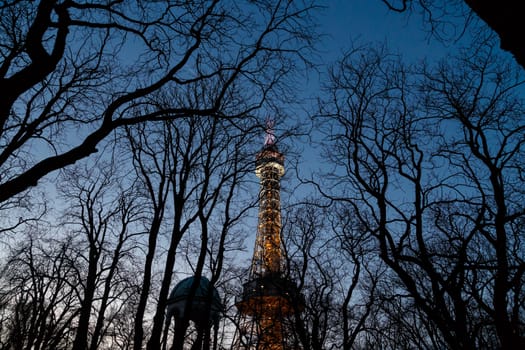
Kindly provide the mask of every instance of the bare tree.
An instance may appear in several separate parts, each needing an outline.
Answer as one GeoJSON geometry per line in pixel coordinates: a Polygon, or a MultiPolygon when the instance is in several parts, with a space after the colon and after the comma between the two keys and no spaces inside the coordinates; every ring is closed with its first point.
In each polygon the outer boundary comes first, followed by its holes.
{"type": "Polygon", "coordinates": [[[522,122],[523,104],[518,89],[522,83],[521,76],[499,58],[494,57],[491,46],[483,44],[443,63],[434,69],[426,68],[421,75],[411,74],[398,60],[383,49],[365,51],[358,49],[347,55],[333,71],[330,90],[331,99],[325,103],[327,149],[335,167],[329,178],[334,181],[327,196],[351,207],[362,231],[374,238],[381,259],[396,276],[400,298],[407,297],[422,314],[412,325],[425,325],[424,317],[432,322],[426,327],[428,338],[414,341],[439,345],[440,338],[451,348],[501,347],[507,349],[523,343],[524,312],[523,264],[524,252],[517,243],[524,213],[523,202],[523,152],[525,127],[522,122]]]}
{"type": "Polygon", "coordinates": [[[305,309],[298,315],[294,329],[304,349],[325,349],[329,348],[352,349],[364,345],[363,334],[370,333],[370,320],[373,310],[377,309],[376,302],[377,287],[383,270],[370,236],[361,233],[348,208],[334,203],[330,204],[318,199],[297,206],[287,212],[284,230],[292,274],[299,281],[299,287],[305,298],[305,309]]]}
{"type": "MultiPolygon", "coordinates": [[[[192,271],[195,276],[207,275],[215,285],[221,276],[225,250],[237,241],[230,231],[243,215],[249,206],[245,196],[240,195],[239,188],[246,182],[245,178],[251,171],[253,163],[251,152],[253,139],[250,129],[256,130],[249,118],[235,123],[219,118],[204,119],[194,116],[181,119],[176,123],[169,121],[162,125],[148,127],[138,126],[128,129],[127,135],[132,151],[134,164],[150,202],[152,218],[148,219],[149,235],[144,247],[146,255],[140,301],[135,320],[134,347],[141,348],[144,339],[145,317],[148,303],[154,320],[148,326],[151,330],[147,347],[160,348],[169,291],[176,268],[192,271]],[[153,280],[153,269],[155,265],[159,268],[158,291],[150,290],[153,280]],[[180,244],[185,241],[192,242],[188,250],[181,251],[180,244]],[[160,240],[164,241],[162,249],[157,248],[160,240]]],[[[175,342],[179,348],[184,342],[184,334],[175,333],[175,342]]],[[[182,319],[189,323],[188,314],[182,319]]]]}
{"type": "Polygon", "coordinates": [[[286,85],[286,78],[299,61],[304,62],[311,37],[308,25],[310,11],[315,7],[311,2],[267,1],[165,1],[107,2],[42,0],[38,1],[13,1],[4,1],[0,7],[0,35],[2,43],[0,50],[0,137],[2,148],[0,154],[0,203],[5,201],[36,185],[47,174],[72,164],[96,152],[98,144],[117,128],[146,121],[174,119],[187,115],[237,118],[262,106],[271,97],[280,97],[279,87],[286,85]],[[196,87],[206,89],[208,97],[193,104],[180,102],[159,106],[155,94],[168,91],[195,91],[196,87]]]}
{"type": "Polygon", "coordinates": [[[463,66],[464,70],[455,70],[453,65],[445,63],[434,70],[426,71],[422,88],[428,93],[425,97],[427,111],[430,115],[442,118],[445,123],[452,122],[460,131],[460,137],[454,134],[452,142],[439,144],[442,156],[450,159],[451,165],[463,175],[472,194],[466,206],[435,208],[436,225],[441,232],[459,233],[458,224],[464,224],[464,215],[470,215],[473,225],[470,239],[484,249],[483,260],[478,255],[473,262],[471,256],[460,256],[470,273],[466,277],[469,293],[488,313],[495,323],[496,332],[503,348],[525,345],[523,334],[524,321],[524,251],[519,245],[522,224],[525,213],[523,183],[523,172],[524,166],[522,154],[525,146],[525,125],[522,118],[524,103],[518,89],[523,85],[523,77],[493,54],[491,47],[483,46],[474,53],[466,51],[455,62],[456,66],[463,66]],[[458,217],[452,224],[443,222],[444,217],[458,217]],[[482,290],[482,285],[488,287],[490,298],[486,299],[486,290],[482,290]]]}
{"type": "Polygon", "coordinates": [[[116,312],[108,313],[109,306],[116,306],[116,310],[122,308],[130,294],[134,292],[125,274],[124,260],[128,259],[135,248],[135,236],[142,234],[135,225],[143,219],[144,211],[137,201],[135,187],[123,188],[115,174],[115,164],[100,162],[99,166],[89,169],[73,168],[65,172],[62,191],[67,202],[71,204],[65,215],[65,226],[85,239],[77,242],[80,256],[85,259],[85,268],[81,272],[80,308],[78,314],[77,330],[72,349],[84,349],[88,343],[91,349],[98,348],[105,335],[108,325],[112,323],[112,318],[116,312]],[[85,246],[85,251],[79,250],[85,246]]]}
{"type": "MultiPolygon", "coordinates": [[[[171,147],[168,151],[173,161],[170,181],[172,188],[172,202],[174,207],[171,240],[167,253],[163,279],[153,324],[152,335],[148,343],[149,348],[158,348],[164,319],[164,314],[175,261],[176,252],[183,235],[194,230],[199,231],[200,246],[194,273],[201,277],[209,248],[211,218],[212,220],[221,209],[225,214],[220,224],[221,240],[225,240],[232,224],[238,220],[238,214],[232,216],[235,210],[242,213],[245,209],[233,206],[236,190],[250,167],[251,157],[247,159],[245,148],[252,137],[244,131],[239,132],[236,126],[218,119],[206,121],[191,118],[184,128],[173,129],[171,147]]],[[[224,250],[223,241],[219,248],[212,283],[217,281],[220,276],[224,250]]],[[[181,347],[183,338],[176,334],[176,348],[181,347]]],[[[188,314],[183,318],[184,322],[188,321],[188,314]]],[[[190,313],[190,307],[185,312],[190,313]]]]}
{"type": "Polygon", "coordinates": [[[165,217],[166,208],[170,192],[169,177],[171,170],[170,153],[166,151],[171,146],[169,138],[163,127],[143,125],[138,125],[133,128],[127,128],[126,134],[132,156],[133,168],[138,180],[142,184],[146,206],[149,210],[149,218],[146,223],[147,239],[145,243],[145,255],[142,270],[142,283],[137,307],[134,317],[133,343],[136,348],[140,348],[144,337],[144,331],[143,326],[148,300],[150,296],[154,270],[154,261],[157,255],[157,246],[165,217]]]}
{"type": "Polygon", "coordinates": [[[2,303],[3,320],[0,335],[2,349],[52,349],[71,346],[75,333],[74,322],[77,318],[80,305],[80,301],[78,297],[81,292],[81,276],[79,272],[82,262],[78,252],[74,249],[75,241],[72,237],[59,240],[47,239],[34,232],[12,249],[7,259],[7,263],[2,272],[2,287],[0,296],[2,303]]]}
{"type": "Polygon", "coordinates": [[[337,341],[333,336],[341,330],[337,321],[339,291],[338,286],[339,272],[343,271],[341,260],[332,259],[334,251],[331,243],[334,237],[329,233],[327,211],[320,207],[313,204],[304,204],[292,209],[284,211],[283,239],[286,249],[290,273],[297,282],[299,291],[304,297],[304,310],[295,316],[294,330],[304,348],[318,350],[327,348],[337,341]]]}

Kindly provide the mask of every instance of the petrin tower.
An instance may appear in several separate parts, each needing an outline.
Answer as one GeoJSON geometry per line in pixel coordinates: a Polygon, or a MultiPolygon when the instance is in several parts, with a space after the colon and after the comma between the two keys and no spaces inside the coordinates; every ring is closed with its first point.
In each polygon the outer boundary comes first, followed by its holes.
{"type": "Polygon", "coordinates": [[[240,328],[234,343],[234,349],[267,350],[285,350],[298,348],[289,333],[290,328],[289,321],[295,312],[300,312],[304,307],[304,302],[294,282],[287,277],[281,234],[280,179],[284,173],[284,156],[279,151],[276,145],[271,123],[268,123],[264,145],[262,149],[256,156],[256,174],[260,179],[259,208],[257,233],[251,267],[248,280],[243,286],[243,292],[236,304],[241,317],[240,328]]]}

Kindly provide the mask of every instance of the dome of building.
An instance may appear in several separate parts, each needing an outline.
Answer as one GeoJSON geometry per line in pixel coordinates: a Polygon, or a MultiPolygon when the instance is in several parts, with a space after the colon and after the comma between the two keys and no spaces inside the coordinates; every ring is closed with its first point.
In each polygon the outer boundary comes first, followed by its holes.
{"type": "MultiPolygon", "coordinates": [[[[192,298],[191,307],[191,311],[188,316],[190,320],[200,323],[203,322],[217,322],[223,307],[219,294],[215,288],[206,277],[200,277],[197,288],[192,298]],[[207,314],[209,318],[205,319],[207,314]]],[[[168,314],[176,318],[183,318],[185,309],[190,298],[191,289],[197,277],[193,276],[180,281],[173,289],[168,300],[168,314]]]]}
{"type": "MultiPolygon", "coordinates": [[[[177,284],[173,289],[170,295],[170,299],[186,298],[189,296],[191,289],[196,277],[192,276],[184,279],[177,284]]],[[[195,297],[199,298],[202,297],[208,297],[209,288],[211,286],[214,300],[220,301],[218,293],[214,287],[211,284],[209,280],[205,277],[200,277],[199,286],[198,284],[197,289],[195,292],[195,297]]]]}

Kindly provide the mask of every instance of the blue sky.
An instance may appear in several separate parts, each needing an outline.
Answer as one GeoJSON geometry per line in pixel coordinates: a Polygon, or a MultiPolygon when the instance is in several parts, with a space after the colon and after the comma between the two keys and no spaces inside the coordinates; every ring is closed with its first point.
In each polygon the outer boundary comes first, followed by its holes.
{"type": "MultiPolygon", "coordinates": [[[[316,74],[310,74],[308,82],[303,92],[306,98],[313,98],[313,106],[292,113],[307,118],[307,114],[315,113],[315,99],[322,94],[323,75],[327,67],[341,57],[344,52],[350,48],[353,42],[362,45],[370,43],[385,43],[390,50],[401,55],[404,62],[409,63],[415,63],[424,59],[428,61],[437,61],[456,50],[458,45],[463,45],[469,40],[467,32],[459,43],[445,45],[434,37],[430,36],[421,14],[397,13],[389,10],[381,0],[324,0],[325,8],[316,14],[316,19],[319,23],[318,33],[324,34],[318,44],[319,53],[321,60],[321,64],[326,66],[320,68],[321,75],[318,80],[316,74]]],[[[305,138],[303,144],[299,145],[294,142],[284,141],[287,145],[300,154],[298,169],[302,177],[308,174],[326,166],[323,162],[323,158],[318,147],[309,145],[310,139],[305,138]]],[[[290,172],[283,178],[283,188],[291,190],[295,187],[293,169],[292,171],[294,154],[287,154],[287,168],[290,172]]],[[[302,197],[306,193],[299,189],[295,196],[302,197]]]]}
{"type": "Polygon", "coordinates": [[[353,40],[361,42],[385,42],[393,50],[403,55],[403,58],[409,61],[416,61],[425,57],[432,59],[442,57],[450,48],[439,42],[434,38],[430,38],[420,14],[416,13],[409,15],[405,13],[400,14],[389,10],[380,0],[326,0],[327,7],[319,17],[321,26],[320,31],[328,34],[319,47],[330,57],[338,54],[348,47],[353,40]]]}

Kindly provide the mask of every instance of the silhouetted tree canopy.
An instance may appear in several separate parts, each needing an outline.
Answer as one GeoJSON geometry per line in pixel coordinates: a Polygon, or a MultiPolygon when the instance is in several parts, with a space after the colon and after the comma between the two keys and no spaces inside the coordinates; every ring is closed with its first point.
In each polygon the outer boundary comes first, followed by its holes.
{"type": "Polygon", "coordinates": [[[9,0],[0,4],[0,170],[0,203],[5,201],[36,185],[42,177],[97,152],[98,145],[117,128],[141,122],[175,119],[190,115],[233,119],[248,115],[265,104],[272,98],[279,98],[290,73],[305,62],[310,45],[309,12],[314,6],[311,2],[259,1],[135,1],[70,1],[48,0],[37,1],[9,0]]]}

